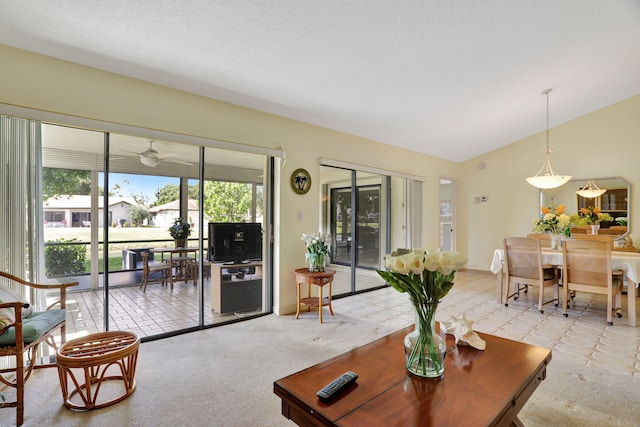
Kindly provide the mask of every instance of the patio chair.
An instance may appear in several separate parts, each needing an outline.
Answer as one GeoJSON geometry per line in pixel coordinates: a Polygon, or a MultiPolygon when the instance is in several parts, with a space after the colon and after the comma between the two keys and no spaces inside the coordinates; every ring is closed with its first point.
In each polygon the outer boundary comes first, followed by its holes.
{"type": "Polygon", "coordinates": [[[14,358],[8,360],[7,367],[0,369],[0,391],[9,388],[15,388],[16,396],[14,401],[0,402],[0,410],[7,408],[16,408],[16,425],[22,425],[24,420],[24,387],[34,368],[55,367],[56,363],[38,363],[36,358],[39,345],[44,342],[55,350],[59,347],[53,335],[60,329],[60,343],[64,343],[66,339],[66,288],[79,284],[78,282],[60,283],[48,285],[32,283],[19,278],[11,274],[0,271],[0,357],[14,358]],[[58,290],[60,297],[42,312],[34,312],[32,306],[12,290],[23,286],[34,289],[49,290],[58,290]],[[52,307],[60,305],[56,310],[52,307]]]}
{"type": "Polygon", "coordinates": [[[145,293],[146,287],[152,275],[161,274],[159,279],[164,286],[169,279],[172,273],[172,268],[171,264],[163,262],[155,263],[149,263],[149,252],[142,252],[141,254],[143,266],[143,271],[142,278],[140,286],[145,293]]]}

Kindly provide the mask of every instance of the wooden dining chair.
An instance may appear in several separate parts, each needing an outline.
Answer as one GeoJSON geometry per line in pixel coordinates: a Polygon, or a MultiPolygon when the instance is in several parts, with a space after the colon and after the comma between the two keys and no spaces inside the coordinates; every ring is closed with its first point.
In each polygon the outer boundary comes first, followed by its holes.
{"type": "Polygon", "coordinates": [[[620,236],[626,233],[626,231],[620,229],[610,228],[600,228],[598,231],[598,235],[607,235],[620,236]]]}
{"type": "Polygon", "coordinates": [[[611,246],[606,242],[594,240],[578,240],[567,240],[563,246],[563,315],[567,318],[568,294],[573,291],[580,291],[599,294],[607,296],[607,323],[612,326],[612,315],[615,310],[617,317],[622,317],[621,308],[621,296],[623,285],[623,270],[612,271],[611,264],[611,246]]]}
{"type": "Polygon", "coordinates": [[[143,262],[143,269],[142,280],[140,286],[145,293],[147,284],[151,278],[152,275],[160,273],[160,280],[164,286],[170,278],[172,269],[171,264],[163,262],[150,264],[149,259],[149,252],[142,252],[141,255],[143,262]]]}
{"type": "Polygon", "coordinates": [[[555,302],[556,308],[559,304],[558,295],[558,279],[557,270],[554,266],[542,264],[541,244],[539,239],[523,237],[508,237],[504,239],[504,252],[505,256],[506,290],[505,306],[508,306],[508,302],[510,298],[518,299],[521,291],[525,292],[529,286],[537,286],[539,289],[538,302],[538,309],[540,313],[544,313],[543,306],[549,303],[555,302]],[[554,298],[544,302],[544,292],[547,287],[553,287],[554,298]],[[509,294],[511,285],[513,285],[513,292],[509,294]]]}
{"type": "Polygon", "coordinates": [[[576,226],[571,228],[571,234],[572,236],[579,235],[583,235],[590,234],[591,230],[590,226],[576,226]]]}
{"type": "Polygon", "coordinates": [[[588,234],[586,235],[579,235],[573,236],[575,240],[579,240],[596,241],[603,242],[607,243],[613,251],[614,243],[616,236],[610,235],[594,235],[588,234]]]}
{"type": "Polygon", "coordinates": [[[611,230],[616,230],[621,231],[621,234],[624,234],[628,232],[628,227],[626,226],[616,225],[612,225],[608,228],[611,230]]]}
{"type": "Polygon", "coordinates": [[[526,237],[540,240],[541,247],[550,248],[551,246],[551,238],[549,233],[531,233],[526,235],[526,237]]]}

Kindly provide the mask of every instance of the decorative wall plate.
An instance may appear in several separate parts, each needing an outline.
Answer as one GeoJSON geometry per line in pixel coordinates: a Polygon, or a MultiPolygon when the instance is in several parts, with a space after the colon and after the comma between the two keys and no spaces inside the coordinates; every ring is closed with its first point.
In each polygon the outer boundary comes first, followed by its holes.
{"type": "Polygon", "coordinates": [[[311,178],[309,172],[304,169],[300,168],[294,171],[291,176],[291,186],[294,192],[301,194],[306,194],[309,190],[311,186],[311,178]]]}

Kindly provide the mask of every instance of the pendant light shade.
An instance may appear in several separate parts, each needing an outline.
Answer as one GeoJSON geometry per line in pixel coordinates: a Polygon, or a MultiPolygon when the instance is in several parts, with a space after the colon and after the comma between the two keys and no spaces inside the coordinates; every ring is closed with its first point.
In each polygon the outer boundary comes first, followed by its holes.
{"type": "Polygon", "coordinates": [[[546,95],[547,101],[547,120],[546,145],[545,160],[542,167],[535,176],[526,178],[527,182],[533,186],[542,189],[549,189],[556,188],[564,184],[570,180],[572,176],[566,175],[560,175],[555,172],[551,165],[550,156],[551,150],[549,140],[549,101],[548,96],[552,89],[547,89],[540,94],[546,95]]]}
{"type": "Polygon", "coordinates": [[[579,190],[576,191],[577,194],[585,198],[594,198],[600,196],[606,192],[606,189],[601,189],[595,184],[593,180],[589,180],[586,185],[579,190]]]}

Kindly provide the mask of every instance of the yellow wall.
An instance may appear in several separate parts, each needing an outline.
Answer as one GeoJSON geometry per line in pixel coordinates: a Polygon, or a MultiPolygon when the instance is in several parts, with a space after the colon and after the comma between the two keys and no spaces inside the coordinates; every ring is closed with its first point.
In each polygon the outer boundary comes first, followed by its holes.
{"type": "MultiPolygon", "coordinates": [[[[528,234],[538,211],[538,190],[527,184],[524,178],[537,172],[544,160],[545,132],[537,134],[463,163],[457,164],[337,132],[136,80],[0,45],[1,78],[0,83],[0,103],[135,126],[271,148],[282,146],[286,152],[287,163],[278,178],[281,187],[277,191],[274,313],[283,314],[295,311],[295,287],[292,270],[305,264],[301,234],[318,230],[320,208],[317,187],[305,195],[296,195],[289,187],[289,176],[295,168],[306,168],[315,179],[319,173],[318,158],[323,157],[426,177],[423,187],[423,247],[439,247],[439,177],[446,177],[455,180],[455,201],[457,220],[456,248],[469,257],[468,268],[488,270],[494,248],[501,246],[503,236],[528,234]],[[488,196],[488,202],[475,204],[476,196],[488,196]],[[486,169],[477,168],[480,162],[486,163],[486,169]],[[297,211],[302,212],[302,221],[297,220],[297,211]]],[[[640,247],[640,204],[635,184],[640,183],[640,168],[637,164],[640,152],[640,94],[624,101],[551,129],[552,163],[557,171],[578,178],[620,176],[632,183],[631,202],[631,234],[640,247]]]]}
{"type": "Polygon", "coordinates": [[[286,153],[287,162],[279,177],[280,187],[276,221],[276,243],[274,289],[274,313],[283,314],[295,311],[296,294],[293,270],[305,264],[303,243],[300,239],[301,233],[318,231],[320,206],[317,186],[305,195],[297,195],[289,188],[289,177],[295,168],[306,168],[316,180],[319,173],[318,158],[322,157],[425,177],[423,243],[427,247],[437,247],[439,240],[439,175],[457,178],[461,165],[299,122],[106,72],[0,45],[0,58],[2,78],[0,82],[0,103],[41,110],[109,122],[271,148],[282,146],[286,153]],[[297,220],[297,211],[302,212],[302,221],[297,220]]]}
{"type": "MultiPolygon", "coordinates": [[[[468,232],[462,240],[469,255],[468,268],[488,270],[494,249],[502,246],[502,238],[509,236],[521,236],[531,232],[533,222],[537,215],[539,203],[539,191],[528,184],[524,178],[535,174],[542,166],[547,135],[542,132],[463,163],[463,195],[457,200],[463,212],[460,219],[466,222],[465,227],[468,232]],[[474,198],[485,194],[490,199],[485,203],[475,203],[474,198]],[[480,162],[486,162],[486,169],[477,168],[480,162]]],[[[631,211],[630,220],[631,234],[636,246],[640,248],[640,197],[636,188],[640,181],[640,168],[637,163],[640,156],[640,94],[631,98],[553,128],[550,132],[551,154],[552,165],[558,173],[571,175],[576,178],[620,176],[631,183],[631,211]]]]}

